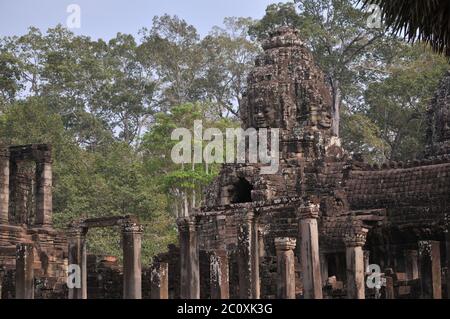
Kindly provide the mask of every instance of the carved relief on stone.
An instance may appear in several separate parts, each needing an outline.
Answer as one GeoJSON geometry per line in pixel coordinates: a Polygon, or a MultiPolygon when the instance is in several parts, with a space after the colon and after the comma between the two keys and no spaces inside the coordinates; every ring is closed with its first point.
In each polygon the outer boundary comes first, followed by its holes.
{"type": "Polygon", "coordinates": [[[277,251],[283,251],[294,250],[296,246],[296,240],[295,238],[287,237],[279,237],[275,238],[275,246],[277,251]]]}
{"type": "Polygon", "coordinates": [[[133,233],[142,233],[144,229],[143,230],[143,225],[131,222],[124,222],[126,223],[122,224],[122,232],[133,233]]]}
{"type": "Polygon", "coordinates": [[[430,241],[420,241],[419,240],[418,245],[419,256],[431,256],[432,244],[432,242],[430,241]]]}
{"type": "Polygon", "coordinates": [[[359,227],[350,227],[344,234],[343,240],[346,247],[353,247],[364,246],[366,241],[368,230],[367,228],[359,227]]]}
{"type": "Polygon", "coordinates": [[[241,113],[241,118],[245,127],[266,128],[279,128],[292,133],[296,130],[307,127],[314,130],[328,130],[331,126],[331,97],[330,90],[326,83],[324,74],[314,63],[312,55],[305,46],[299,35],[297,30],[288,27],[275,30],[270,39],[263,43],[264,54],[256,59],[255,67],[249,75],[247,93],[244,97],[243,109],[241,113]]]}

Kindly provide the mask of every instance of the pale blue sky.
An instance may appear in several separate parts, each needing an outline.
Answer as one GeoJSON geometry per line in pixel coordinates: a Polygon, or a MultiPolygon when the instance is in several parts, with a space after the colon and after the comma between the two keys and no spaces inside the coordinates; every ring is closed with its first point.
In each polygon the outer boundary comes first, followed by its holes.
{"type": "Polygon", "coordinates": [[[66,10],[69,4],[78,4],[81,9],[81,29],[71,29],[77,34],[89,35],[94,38],[102,38],[107,40],[115,36],[117,32],[136,34],[143,26],[150,27],[153,16],[167,13],[171,15],[177,15],[196,27],[202,36],[208,33],[213,25],[222,25],[224,17],[235,16],[258,18],[262,17],[268,4],[280,2],[288,2],[288,0],[0,0],[0,36],[25,34],[29,26],[35,26],[45,31],[59,23],[65,24],[69,14],[66,10]]]}

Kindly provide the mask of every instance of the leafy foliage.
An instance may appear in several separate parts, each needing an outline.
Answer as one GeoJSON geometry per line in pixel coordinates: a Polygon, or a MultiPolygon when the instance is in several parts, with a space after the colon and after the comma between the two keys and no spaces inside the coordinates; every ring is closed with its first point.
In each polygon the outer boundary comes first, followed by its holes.
{"type": "MultiPolygon", "coordinates": [[[[119,33],[108,42],[74,34],[60,26],[50,29],[45,33],[31,27],[26,35],[0,38],[0,144],[52,143],[54,166],[53,200],[55,226],[63,228],[74,218],[126,214],[136,214],[145,226],[143,254],[145,264],[176,238],[175,218],[188,212],[201,203],[203,190],[219,170],[219,164],[176,164],[170,159],[172,147],[178,142],[170,140],[173,129],[181,127],[192,130],[195,120],[202,120],[204,129],[213,127],[222,129],[239,126],[238,118],[247,76],[260,49],[257,39],[264,39],[276,27],[286,25],[297,28],[328,78],[334,98],[335,120],[341,119],[341,135],[346,149],[354,153],[362,153],[372,162],[412,158],[421,152],[424,141],[424,111],[439,80],[448,66],[445,60],[422,46],[409,46],[379,30],[368,28],[365,23],[367,15],[356,7],[353,0],[299,0],[294,3],[281,3],[269,5],[263,18],[258,21],[247,18],[226,18],[223,27],[215,27],[202,39],[194,27],[179,17],[166,15],[154,18],[151,26],[142,29],[138,40],[130,35],[119,33]]],[[[114,228],[89,231],[89,252],[121,256],[119,233],[114,228]]]]}

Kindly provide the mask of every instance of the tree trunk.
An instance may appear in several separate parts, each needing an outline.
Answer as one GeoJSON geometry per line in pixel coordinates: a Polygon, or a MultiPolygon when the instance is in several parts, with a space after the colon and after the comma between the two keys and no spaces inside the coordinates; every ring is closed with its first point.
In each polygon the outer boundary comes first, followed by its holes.
{"type": "Polygon", "coordinates": [[[333,120],[332,127],[332,134],[337,137],[339,137],[340,114],[341,95],[341,91],[339,86],[340,84],[338,80],[333,80],[335,81],[332,81],[333,100],[332,119],[333,120]]]}

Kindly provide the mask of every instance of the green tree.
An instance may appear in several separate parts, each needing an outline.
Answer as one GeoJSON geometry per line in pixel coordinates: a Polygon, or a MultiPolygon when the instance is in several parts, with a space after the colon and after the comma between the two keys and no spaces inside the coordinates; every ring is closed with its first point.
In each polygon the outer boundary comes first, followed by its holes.
{"type": "Polygon", "coordinates": [[[170,107],[184,103],[197,101],[201,95],[201,91],[198,86],[203,77],[204,59],[200,43],[200,38],[195,28],[176,16],[164,15],[160,17],[157,16],[153,18],[153,24],[151,29],[143,28],[140,32],[142,40],[139,50],[140,59],[145,66],[154,73],[159,90],[158,103],[159,110],[168,110],[170,107]]]}
{"type": "Polygon", "coordinates": [[[383,80],[370,83],[364,95],[365,107],[362,111],[380,130],[382,140],[388,146],[384,151],[384,157],[388,160],[406,160],[419,156],[424,149],[426,124],[425,114],[434,93],[440,81],[449,67],[446,59],[431,52],[431,50],[421,45],[409,46],[405,45],[401,54],[399,54],[386,69],[387,75],[383,80]]]}
{"type": "Polygon", "coordinates": [[[211,103],[216,109],[215,113],[222,117],[226,117],[233,116],[238,117],[244,91],[246,87],[246,82],[247,76],[253,65],[253,62],[259,52],[259,46],[248,37],[248,29],[255,22],[249,18],[226,18],[224,21],[224,28],[214,27],[207,37],[202,40],[202,44],[206,61],[205,76],[202,85],[204,92],[205,99],[211,103]]]}

